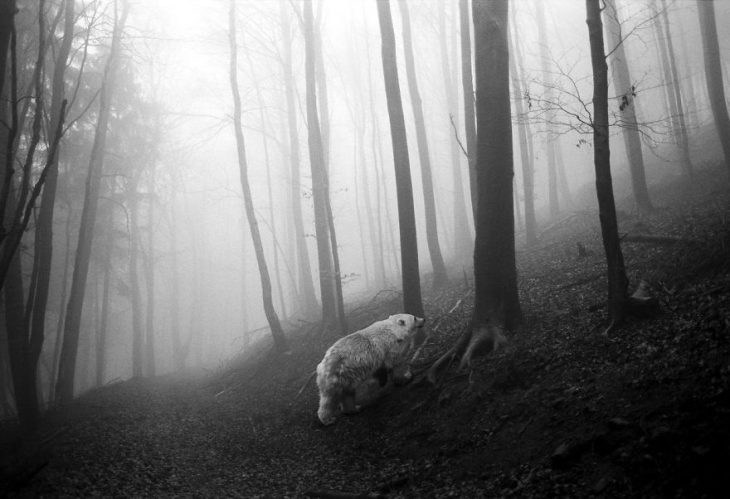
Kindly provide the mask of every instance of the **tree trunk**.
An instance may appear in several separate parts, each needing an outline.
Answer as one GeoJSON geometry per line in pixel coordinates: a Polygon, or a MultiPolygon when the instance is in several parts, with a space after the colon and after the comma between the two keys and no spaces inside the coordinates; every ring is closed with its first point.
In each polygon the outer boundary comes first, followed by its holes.
{"type": "Polygon", "coordinates": [[[686,117],[686,108],[683,102],[673,42],[671,34],[666,0],[662,0],[662,13],[669,64],[670,68],[673,93],[675,99],[678,112],[678,141],[683,164],[683,171],[691,178],[694,169],[691,160],[689,152],[689,141],[687,132],[686,117]]]}
{"type": "Polygon", "coordinates": [[[510,69],[512,76],[512,83],[516,109],[519,121],[518,128],[518,134],[520,142],[520,147],[522,174],[526,244],[529,248],[537,243],[537,226],[534,202],[534,166],[532,154],[532,135],[526,118],[523,101],[523,93],[520,79],[521,75],[517,70],[517,66],[514,61],[517,56],[517,50],[510,50],[510,69]]]}
{"type": "Polygon", "coordinates": [[[416,226],[405,123],[397,71],[395,38],[389,2],[381,0],[376,0],[382,43],[382,57],[384,80],[390,125],[396,181],[399,221],[404,312],[420,317],[424,315],[421,294],[416,226]]]}
{"type": "Polygon", "coordinates": [[[473,11],[475,31],[475,59],[477,94],[476,112],[477,120],[477,165],[478,203],[474,259],[475,279],[475,304],[472,319],[472,329],[477,331],[488,326],[514,327],[520,320],[520,308],[517,289],[514,237],[512,129],[509,90],[508,9],[508,2],[494,2],[483,0],[474,0],[473,11]]]}
{"type": "Polygon", "coordinates": [[[129,211],[129,274],[132,328],[132,369],[133,377],[138,378],[144,376],[144,335],[142,323],[142,317],[143,313],[139,277],[139,253],[140,249],[139,202],[138,184],[140,172],[138,171],[133,174],[133,178],[128,187],[129,211]]]}
{"type": "Polygon", "coordinates": [[[706,80],[708,95],[713,116],[724,154],[725,165],[730,175],[730,121],[726,104],[723,82],[722,63],[718,41],[714,7],[714,0],[698,0],[697,4],[702,40],[706,80]]]}
{"type": "Polygon", "coordinates": [[[115,21],[110,54],[105,69],[100,94],[98,119],[90,158],[79,231],[72,281],[67,309],[62,348],[60,358],[57,385],[57,396],[60,402],[67,403],[72,400],[74,392],[74,380],[84,297],[89,267],[104,159],[105,145],[110,112],[110,107],[114,92],[116,73],[122,35],[128,12],[127,1],[123,0],[122,13],[119,18],[115,6],[115,21]]]}
{"type": "Polygon", "coordinates": [[[406,73],[416,131],[417,144],[421,174],[425,216],[427,245],[433,269],[433,285],[436,290],[449,282],[439,243],[431,164],[421,99],[416,76],[409,14],[407,3],[403,0],[399,0],[401,14],[406,73]]]}
{"type": "Polygon", "coordinates": [[[263,303],[265,315],[270,327],[276,350],[281,353],[288,352],[288,343],[273,305],[271,283],[265,257],[258,225],[254,209],[251,191],[248,179],[248,169],[241,117],[242,112],[240,95],[238,87],[237,64],[236,26],[235,15],[235,0],[231,0],[229,14],[230,70],[230,82],[234,105],[234,129],[237,147],[241,183],[246,214],[256,255],[261,281],[263,303]]]}
{"type": "MultiPolygon", "coordinates": [[[[49,290],[53,251],[53,234],[54,210],[58,179],[59,154],[57,153],[49,165],[39,209],[35,235],[35,272],[37,276],[35,285],[31,291],[33,307],[30,326],[32,363],[36,365],[41,352],[45,334],[45,321],[49,290]]],[[[49,134],[56,130],[63,118],[62,109],[65,92],[65,71],[74,36],[75,2],[71,0],[65,0],[63,4],[64,8],[64,33],[60,49],[56,59],[53,74],[51,108],[49,134]]]]}
{"type": "MultiPolygon", "coordinates": [[[[470,256],[473,245],[473,241],[469,227],[469,221],[464,194],[461,161],[461,154],[455,135],[450,133],[450,157],[452,173],[453,191],[454,256],[458,262],[466,261],[470,256]]],[[[449,32],[446,27],[446,9],[445,0],[441,0],[439,4],[439,42],[440,54],[443,76],[443,81],[448,113],[453,119],[455,130],[459,130],[458,90],[454,78],[456,72],[449,60],[447,45],[447,37],[449,32]]],[[[447,124],[447,117],[444,115],[443,126],[447,124]]],[[[454,66],[456,61],[454,57],[454,66]]]]}
{"type": "Polygon", "coordinates": [[[476,158],[476,139],[475,102],[473,82],[470,27],[469,0],[459,0],[460,32],[461,56],[462,88],[464,103],[464,114],[466,145],[469,164],[470,191],[473,216],[476,224],[477,201],[476,158]]]}
{"type": "MultiPolygon", "coordinates": [[[[548,197],[550,216],[556,217],[560,210],[560,202],[558,194],[558,181],[556,160],[552,134],[555,115],[554,111],[551,110],[546,113],[546,121],[545,128],[547,135],[545,145],[547,160],[548,186],[548,197]]],[[[549,64],[548,42],[546,31],[546,23],[543,0],[536,0],[537,12],[537,18],[538,36],[540,48],[540,58],[545,87],[545,100],[551,104],[555,102],[553,94],[553,84],[549,64]]]]}
{"type": "Polygon", "coordinates": [[[102,295],[100,316],[100,324],[97,332],[96,353],[96,386],[102,386],[104,382],[106,371],[106,350],[108,331],[108,324],[110,312],[110,293],[112,274],[112,269],[111,260],[114,241],[113,218],[110,209],[110,214],[107,224],[106,245],[102,259],[103,273],[102,295]]]}
{"type": "Polygon", "coordinates": [[[628,281],[625,270],[618,232],[610,164],[608,112],[608,82],[601,16],[600,0],[586,0],[587,22],[589,35],[593,73],[593,118],[594,160],[599,213],[602,235],[608,270],[608,303],[610,328],[623,321],[626,310],[628,281]]]}
{"type": "Polygon", "coordinates": [[[146,375],[151,377],[155,376],[156,372],[155,349],[156,349],[155,328],[155,311],[156,307],[155,284],[155,267],[154,263],[155,257],[155,231],[154,227],[155,213],[155,199],[153,195],[155,185],[154,178],[155,176],[154,171],[156,158],[153,157],[149,167],[148,207],[147,228],[147,249],[143,254],[143,266],[145,273],[146,295],[145,340],[145,361],[146,375]]]}
{"type": "Polygon", "coordinates": [[[302,301],[301,306],[307,314],[312,313],[318,306],[303,225],[301,201],[301,195],[299,141],[297,126],[297,111],[294,98],[295,88],[292,67],[291,35],[285,2],[279,2],[282,26],[284,55],[283,66],[285,92],[287,111],[287,120],[289,136],[289,148],[291,183],[291,194],[294,234],[296,247],[298,278],[298,295],[302,301]]]}
{"type": "Polygon", "coordinates": [[[328,191],[325,160],[320,129],[317,102],[315,72],[315,55],[312,6],[310,2],[304,2],[304,20],[306,99],[308,137],[310,164],[312,179],[312,194],[314,206],[315,228],[318,256],[320,289],[322,305],[322,320],[325,327],[334,325],[337,318],[337,305],[335,301],[334,274],[332,267],[332,250],[329,235],[327,200],[328,191]]]}
{"type": "Polygon", "coordinates": [[[635,203],[638,210],[645,213],[652,210],[652,205],[647,187],[642,148],[637,121],[634,103],[633,86],[629,70],[628,62],[616,0],[606,0],[606,7],[604,11],[605,29],[609,43],[614,89],[616,96],[620,103],[621,129],[628,160],[635,203]]]}
{"type": "Polygon", "coordinates": [[[0,95],[4,95],[4,86],[6,78],[7,58],[9,51],[11,37],[14,27],[14,18],[17,10],[16,5],[16,0],[0,0],[0,95]]]}

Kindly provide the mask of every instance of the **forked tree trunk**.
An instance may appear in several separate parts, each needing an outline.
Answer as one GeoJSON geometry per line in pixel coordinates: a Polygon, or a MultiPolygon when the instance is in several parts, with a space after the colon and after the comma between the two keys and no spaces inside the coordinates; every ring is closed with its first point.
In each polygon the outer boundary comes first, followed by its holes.
{"type": "Polygon", "coordinates": [[[423,307],[421,295],[415,215],[405,123],[397,71],[395,38],[392,21],[390,6],[387,1],[375,0],[377,8],[382,41],[382,58],[384,79],[393,151],[397,194],[401,251],[403,298],[404,312],[423,317],[423,307]]]}
{"type": "Polygon", "coordinates": [[[416,75],[409,13],[407,4],[405,0],[398,0],[401,12],[406,73],[415,125],[418,152],[421,174],[423,198],[424,202],[427,245],[433,269],[433,286],[437,289],[448,283],[448,278],[440,247],[438,235],[438,229],[430,155],[421,98],[416,75]]]}
{"type": "Polygon", "coordinates": [[[624,42],[622,35],[621,22],[615,0],[606,0],[606,9],[604,9],[605,29],[609,42],[610,56],[615,94],[620,101],[619,111],[622,117],[621,129],[629,164],[634,198],[638,210],[642,212],[650,212],[652,208],[646,180],[642,148],[634,103],[633,89],[624,42]]]}
{"type": "Polygon", "coordinates": [[[289,351],[288,343],[273,305],[271,283],[253,203],[251,190],[248,180],[248,168],[241,116],[242,111],[237,72],[237,53],[235,7],[235,0],[230,0],[229,21],[230,67],[230,83],[234,106],[234,128],[238,157],[240,177],[246,215],[255,251],[261,282],[264,311],[272,334],[276,350],[281,353],[289,351]]]}
{"type": "Polygon", "coordinates": [[[608,78],[602,26],[600,0],[586,0],[587,17],[593,74],[593,118],[594,162],[596,178],[596,186],[603,243],[607,262],[608,286],[608,305],[610,325],[609,329],[623,321],[626,313],[628,293],[628,281],[625,270],[618,232],[610,164],[608,109],[608,78]]]}
{"type": "Polygon", "coordinates": [[[727,108],[723,83],[722,62],[718,40],[713,0],[698,0],[697,3],[702,40],[706,80],[708,95],[716,129],[723,149],[726,169],[730,175],[730,121],[727,108]]]}

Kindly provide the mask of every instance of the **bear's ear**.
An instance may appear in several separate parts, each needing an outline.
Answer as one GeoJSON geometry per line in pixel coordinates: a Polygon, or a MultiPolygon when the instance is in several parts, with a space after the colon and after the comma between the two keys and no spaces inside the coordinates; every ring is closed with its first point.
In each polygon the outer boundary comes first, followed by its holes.
{"type": "Polygon", "coordinates": [[[405,320],[401,319],[399,319],[398,322],[399,325],[404,326],[406,325],[405,320]]]}

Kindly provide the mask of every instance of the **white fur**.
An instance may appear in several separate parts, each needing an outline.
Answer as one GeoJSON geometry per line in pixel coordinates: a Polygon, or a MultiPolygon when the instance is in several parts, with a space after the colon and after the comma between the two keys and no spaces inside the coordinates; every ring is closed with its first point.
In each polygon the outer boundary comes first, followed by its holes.
{"type": "Polygon", "coordinates": [[[389,374],[395,366],[403,362],[406,354],[410,349],[416,332],[424,325],[424,319],[408,314],[398,314],[381,321],[376,322],[366,328],[341,338],[328,349],[323,359],[317,367],[317,384],[320,396],[318,415],[321,422],[326,425],[333,424],[341,412],[348,413],[356,412],[360,409],[355,403],[356,391],[361,384],[372,382],[374,373],[380,369],[385,369],[389,374]]]}

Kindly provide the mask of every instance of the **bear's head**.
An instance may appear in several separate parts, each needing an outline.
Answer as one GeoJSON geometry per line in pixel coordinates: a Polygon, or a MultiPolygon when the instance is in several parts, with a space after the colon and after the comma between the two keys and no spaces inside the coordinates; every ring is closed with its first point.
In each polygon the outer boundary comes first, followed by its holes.
{"type": "Polygon", "coordinates": [[[425,322],[425,319],[416,317],[410,314],[397,314],[389,316],[389,321],[394,325],[392,330],[399,342],[412,340],[417,334],[423,326],[425,322]]]}

